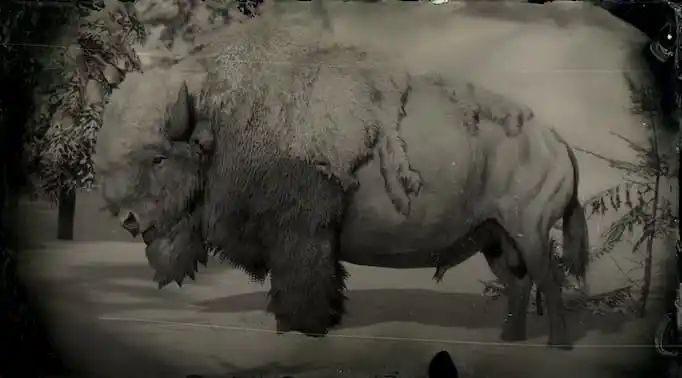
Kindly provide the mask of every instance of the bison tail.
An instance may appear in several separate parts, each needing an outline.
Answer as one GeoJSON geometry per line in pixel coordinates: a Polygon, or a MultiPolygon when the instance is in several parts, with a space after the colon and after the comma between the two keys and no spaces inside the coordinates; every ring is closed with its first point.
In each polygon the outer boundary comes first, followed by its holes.
{"type": "Polygon", "coordinates": [[[567,271],[581,282],[584,290],[586,287],[586,275],[589,263],[589,235],[585,211],[578,199],[579,168],[576,156],[572,148],[555,132],[558,139],[565,144],[569,158],[573,167],[573,192],[570,201],[564,210],[563,219],[563,264],[567,271]]]}
{"type": "Polygon", "coordinates": [[[589,236],[587,227],[587,223],[583,207],[574,195],[566,209],[563,216],[563,249],[564,253],[563,260],[564,265],[569,273],[580,280],[584,281],[589,263],[589,236]]]}

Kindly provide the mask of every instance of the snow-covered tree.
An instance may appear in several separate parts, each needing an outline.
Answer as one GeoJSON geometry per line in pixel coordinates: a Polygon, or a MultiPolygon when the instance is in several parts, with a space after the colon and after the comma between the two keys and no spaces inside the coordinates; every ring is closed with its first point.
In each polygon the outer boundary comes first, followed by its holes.
{"type": "Polygon", "coordinates": [[[139,60],[132,47],[134,43],[143,41],[146,34],[143,26],[136,18],[133,4],[106,0],[94,10],[88,8],[72,13],[70,21],[72,25],[65,27],[58,47],[44,57],[44,69],[36,91],[36,114],[25,135],[25,151],[33,188],[37,193],[52,199],[59,199],[60,192],[91,188],[94,181],[91,157],[97,132],[100,128],[102,111],[109,94],[123,79],[126,73],[140,68],[139,60]]]}
{"type": "Polygon", "coordinates": [[[73,220],[75,209],[75,193],[79,190],[89,190],[94,186],[95,178],[91,158],[104,107],[111,92],[125,78],[125,73],[160,64],[173,64],[192,52],[194,37],[230,22],[227,9],[236,5],[217,2],[204,3],[191,0],[140,0],[136,1],[96,0],[84,2],[75,0],[63,3],[70,6],[69,11],[62,11],[63,25],[53,48],[40,56],[41,73],[34,94],[35,114],[24,135],[24,165],[29,175],[30,193],[59,203],[59,239],[71,239],[73,234],[73,220]],[[140,59],[133,46],[144,52],[144,61],[140,59]]]}
{"type": "Polygon", "coordinates": [[[76,190],[93,188],[94,174],[91,156],[98,131],[101,126],[101,118],[104,106],[110,93],[123,79],[126,73],[140,69],[140,62],[132,46],[145,40],[146,33],[143,25],[138,21],[133,3],[105,0],[94,2],[81,2],[73,0],[71,13],[65,14],[65,23],[58,38],[48,53],[42,55],[40,64],[42,70],[34,92],[35,114],[24,135],[24,161],[28,174],[31,193],[60,203],[59,238],[72,239],[76,190]]]}

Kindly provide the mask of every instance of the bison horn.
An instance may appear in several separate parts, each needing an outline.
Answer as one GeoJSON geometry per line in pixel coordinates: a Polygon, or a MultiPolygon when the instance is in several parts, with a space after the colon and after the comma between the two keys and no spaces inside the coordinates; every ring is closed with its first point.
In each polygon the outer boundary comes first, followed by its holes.
{"type": "Polygon", "coordinates": [[[174,103],[170,104],[168,114],[168,118],[166,126],[166,133],[171,140],[181,140],[186,137],[190,129],[191,118],[190,111],[190,100],[187,85],[184,81],[179,89],[177,97],[174,103]]]}
{"type": "Polygon", "coordinates": [[[214,136],[208,121],[199,121],[196,125],[194,130],[190,138],[190,142],[195,144],[199,146],[203,152],[209,152],[213,150],[214,144],[214,136]]]}

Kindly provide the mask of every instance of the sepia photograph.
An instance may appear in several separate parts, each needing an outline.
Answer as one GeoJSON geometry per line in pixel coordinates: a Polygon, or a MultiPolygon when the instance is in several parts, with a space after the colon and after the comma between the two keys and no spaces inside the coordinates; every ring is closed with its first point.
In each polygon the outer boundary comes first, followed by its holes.
{"type": "Polygon", "coordinates": [[[678,377],[678,318],[682,319],[678,288],[682,254],[679,244],[679,148],[682,4],[569,1],[542,2],[506,1],[178,0],[10,2],[3,20],[6,88],[23,88],[0,102],[3,133],[3,237],[11,248],[3,252],[3,274],[21,281],[20,289],[2,288],[0,304],[26,299],[32,308],[2,315],[21,340],[43,340],[53,352],[45,359],[19,345],[6,358],[7,377],[290,378],[678,377]],[[21,353],[35,355],[31,373],[19,373],[21,353]],[[47,359],[60,366],[58,374],[40,364],[47,359]]]}

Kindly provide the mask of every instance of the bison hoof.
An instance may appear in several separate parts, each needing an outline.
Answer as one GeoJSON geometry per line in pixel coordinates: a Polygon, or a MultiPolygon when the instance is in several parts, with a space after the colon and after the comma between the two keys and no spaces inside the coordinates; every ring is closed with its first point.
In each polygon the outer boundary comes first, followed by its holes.
{"type": "Polygon", "coordinates": [[[281,320],[277,320],[276,333],[279,335],[289,332],[294,331],[299,332],[309,337],[316,338],[324,337],[328,332],[328,330],[324,328],[304,326],[300,326],[294,325],[287,321],[281,320]]]}
{"type": "Polygon", "coordinates": [[[509,342],[517,342],[524,341],[527,339],[525,330],[515,329],[507,329],[505,328],[501,334],[500,338],[502,341],[509,342]]]}
{"type": "Polygon", "coordinates": [[[281,320],[277,320],[276,325],[276,331],[278,335],[282,335],[284,333],[291,331],[291,327],[289,323],[289,322],[281,320]]]}
{"type": "Polygon", "coordinates": [[[570,343],[567,342],[563,343],[557,343],[549,342],[548,345],[549,348],[554,349],[566,351],[570,351],[574,349],[574,346],[570,343]]]}
{"type": "Polygon", "coordinates": [[[548,346],[553,349],[564,350],[573,350],[572,340],[568,336],[565,331],[563,332],[559,332],[553,336],[552,336],[550,331],[550,336],[548,342],[548,346]]]}
{"type": "Polygon", "coordinates": [[[342,320],[342,313],[343,312],[339,311],[331,314],[329,320],[329,326],[331,327],[339,326],[342,320]]]}
{"type": "Polygon", "coordinates": [[[326,336],[326,333],[315,333],[303,332],[304,335],[308,337],[315,338],[320,338],[326,336]]]}

